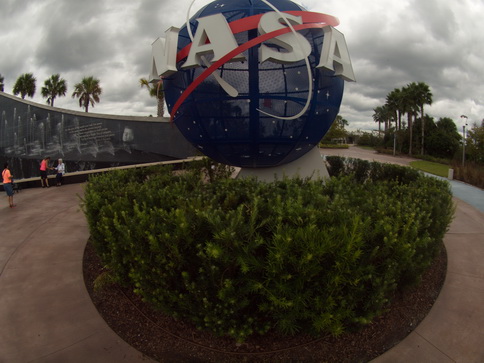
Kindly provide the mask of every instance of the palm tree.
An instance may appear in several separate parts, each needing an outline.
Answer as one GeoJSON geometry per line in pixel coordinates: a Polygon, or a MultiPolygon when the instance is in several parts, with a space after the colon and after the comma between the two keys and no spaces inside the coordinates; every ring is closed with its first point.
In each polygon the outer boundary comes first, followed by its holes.
{"type": "Polygon", "coordinates": [[[407,113],[408,120],[409,138],[409,155],[412,155],[413,133],[413,124],[412,119],[416,114],[417,106],[415,100],[415,88],[416,84],[413,82],[402,89],[402,102],[401,106],[404,113],[407,113]]]}
{"type": "Polygon", "coordinates": [[[421,154],[424,155],[424,123],[425,125],[424,118],[424,104],[432,105],[432,94],[428,85],[423,82],[420,82],[414,86],[414,91],[415,93],[414,98],[416,102],[420,109],[420,114],[422,122],[421,133],[421,154]]]}
{"type": "Polygon", "coordinates": [[[396,88],[388,94],[386,98],[386,102],[391,111],[393,112],[395,120],[396,125],[395,126],[396,129],[401,130],[401,117],[403,112],[402,111],[402,92],[401,90],[396,88]],[[398,121],[398,126],[397,123],[397,119],[398,121]]]}
{"type": "Polygon", "coordinates": [[[379,123],[379,136],[381,132],[381,123],[384,123],[385,127],[385,132],[387,131],[388,127],[388,122],[390,118],[391,120],[391,113],[387,105],[382,105],[384,106],[379,106],[373,109],[374,113],[373,116],[374,121],[379,123]]]}
{"type": "Polygon", "coordinates": [[[0,73],[0,92],[4,92],[4,78],[0,73]]]}
{"type": "Polygon", "coordinates": [[[53,74],[49,79],[45,80],[44,85],[41,90],[42,97],[47,98],[47,102],[50,106],[54,107],[54,99],[58,96],[65,96],[67,91],[67,85],[65,80],[61,78],[59,74],[53,74]]]}
{"type": "Polygon", "coordinates": [[[79,97],[79,106],[85,108],[85,112],[88,112],[89,104],[91,104],[94,108],[94,104],[100,102],[100,97],[102,90],[99,84],[100,81],[92,76],[88,77],[84,77],[81,82],[74,86],[75,89],[72,95],[72,98],[79,97]]]}
{"type": "Polygon", "coordinates": [[[21,98],[25,100],[25,96],[33,97],[35,93],[36,89],[36,79],[33,75],[32,73],[26,73],[19,76],[19,77],[16,81],[13,88],[13,94],[16,95],[21,94],[21,98]]]}
{"type": "Polygon", "coordinates": [[[148,80],[142,77],[139,81],[141,88],[146,87],[149,91],[150,96],[152,97],[156,97],[158,102],[157,107],[157,116],[159,117],[163,117],[164,113],[164,97],[163,82],[161,78],[158,82],[157,82],[153,84],[153,83],[148,82],[148,80]]]}

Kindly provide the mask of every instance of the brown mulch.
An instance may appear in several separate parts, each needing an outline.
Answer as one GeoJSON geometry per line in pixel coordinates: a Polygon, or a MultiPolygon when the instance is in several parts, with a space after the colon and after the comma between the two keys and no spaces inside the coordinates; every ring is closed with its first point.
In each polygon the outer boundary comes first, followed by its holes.
{"type": "Polygon", "coordinates": [[[429,312],[441,289],[446,276],[447,258],[444,247],[418,285],[396,295],[387,312],[359,331],[344,334],[337,338],[329,336],[317,339],[302,333],[293,337],[285,337],[274,333],[252,338],[239,346],[231,339],[217,337],[206,331],[199,331],[190,324],[182,321],[178,321],[152,309],[129,290],[112,285],[93,292],[93,282],[103,271],[101,263],[89,242],[85,249],[83,265],[85,284],[94,304],[109,326],[124,340],[139,351],[155,360],[162,362],[352,362],[366,362],[380,355],[405,338],[429,312]]]}

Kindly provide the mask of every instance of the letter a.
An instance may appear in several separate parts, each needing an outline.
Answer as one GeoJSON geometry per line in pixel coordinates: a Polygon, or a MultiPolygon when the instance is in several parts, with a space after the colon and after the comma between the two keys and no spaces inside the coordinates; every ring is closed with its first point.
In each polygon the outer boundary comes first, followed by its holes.
{"type": "MultiPolygon", "coordinates": [[[[197,19],[199,24],[193,39],[189,54],[186,61],[182,67],[183,69],[197,67],[201,65],[201,56],[208,54],[213,54],[212,62],[216,62],[225,55],[238,47],[237,41],[233,35],[229,26],[225,18],[222,14],[215,14],[213,15],[197,19]]],[[[238,55],[229,61],[236,61],[245,60],[244,55],[238,55]]]]}
{"type": "Polygon", "coordinates": [[[321,52],[320,62],[316,68],[324,68],[335,72],[335,75],[339,76],[347,81],[356,81],[353,70],[346,42],[343,34],[329,25],[328,27],[324,27],[324,37],[323,46],[321,52]]]}

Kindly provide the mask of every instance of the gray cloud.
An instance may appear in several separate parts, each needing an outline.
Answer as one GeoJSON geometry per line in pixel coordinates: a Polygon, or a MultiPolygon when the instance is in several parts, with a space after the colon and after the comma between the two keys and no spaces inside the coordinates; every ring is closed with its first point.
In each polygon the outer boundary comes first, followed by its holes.
{"type": "MultiPolygon", "coordinates": [[[[330,0],[303,0],[304,5],[310,10],[337,16],[341,22],[338,28],[345,35],[352,60],[357,82],[347,83],[340,112],[349,122],[352,129],[376,129],[372,118],[373,108],[384,103],[386,95],[395,88],[400,88],[411,82],[425,82],[430,86],[434,97],[434,104],[425,110],[434,118],[449,116],[458,123],[460,114],[466,113],[471,121],[478,121],[484,118],[484,46],[484,24],[480,18],[484,11],[484,3],[479,0],[464,0],[457,2],[449,0],[402,0],[398,2],[375,0],[370,2],[330,0]]],[[[58,106],[79,110],[77,101],[70,97],[73,85],[86,76],[92,75],[100,79],[103,92],[100,104],[95,105],[95,112],[147,115],[156,113],[156,100],[149,97],[148,92],[140,89],[138,79],[149,74],[151,43],[171,26],[182,27],[191,0],[166,1],[160,0],[145,0],[137,2],[130,0],[35,0],[0,0],[0,73],[5,77],[6,91],[10,92],[17,77],[24,72],[33,72],[37,78],[37,90],[52,73],[60,73],[68,82],[68,96],[55,101],[58,106]]],[[[210,1],[200,0],[195,2],[192,14],[210,1]]],[[[39,91],[33,101],[44,103],[39,91]]]]}

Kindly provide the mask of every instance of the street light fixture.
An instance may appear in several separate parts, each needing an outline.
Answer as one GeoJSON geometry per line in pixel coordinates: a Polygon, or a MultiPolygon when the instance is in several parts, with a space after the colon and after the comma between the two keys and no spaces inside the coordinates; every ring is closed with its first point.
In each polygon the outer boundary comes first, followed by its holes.
{"type": "Polygon", "coordinates": [[[461,115],[461,120],[462,118],[464,123],[463,126],[463,139],[462,143],[463,147],[462,161],[462,165],[464,168],[465,160],[465,144],[466,140],[465,129],[467,125],[467,121],[468,117],[465,115],[461,115]]]}

